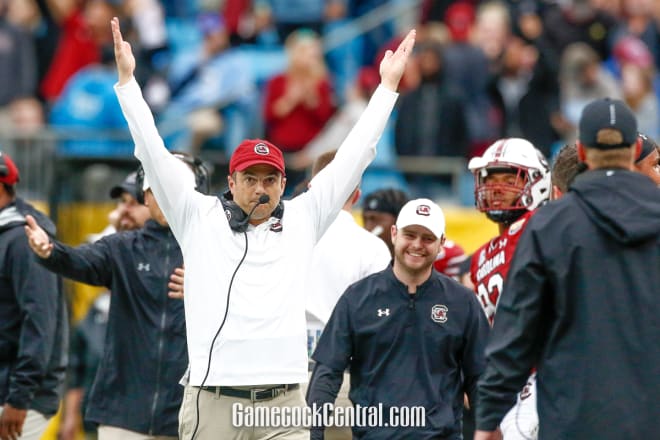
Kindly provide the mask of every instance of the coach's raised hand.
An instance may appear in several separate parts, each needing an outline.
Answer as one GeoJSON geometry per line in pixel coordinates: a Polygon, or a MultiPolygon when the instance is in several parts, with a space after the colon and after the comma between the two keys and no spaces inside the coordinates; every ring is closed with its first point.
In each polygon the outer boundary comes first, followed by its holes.
{"type": "Polygon", "coordinates": [[[385,87],[392,91],[396,91],[400,80],[403,75],[408,60],[412,52],[415,42],[416,32],[413,28],[406,36],[395,51],[387,50],[380,64],[380,68],[381,84],[385,87]]]}
{"type": "Polygon", "coordinates": [[[114,50],[118,73],[119,85],[123,85],[129,82],[133,76],[136,64],[136,61],[132,51],[130,43],[124,41],[120,30],[118,17],[114,17],[111,21],[111,25],[114,44],[114,50]]]}

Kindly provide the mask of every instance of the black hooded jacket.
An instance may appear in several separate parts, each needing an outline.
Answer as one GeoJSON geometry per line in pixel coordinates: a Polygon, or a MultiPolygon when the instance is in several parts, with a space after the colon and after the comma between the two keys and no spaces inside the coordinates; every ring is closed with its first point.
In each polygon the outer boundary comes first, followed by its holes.
{"type": "Polygon", "coordinates": [[[188,363],[183,300],[168,298],[168,283],[170,274],[184,263],[181,251],[170,229],[150,220],[141,229],[107,236],[94,243],[73,248],[57,242],[50,257],[39,261],[46,267],[62,275],[89,284],[106,286],[112,293],[103,354],[88,400],[85,421],[118,427],[154,436],[176,436],[178,431],[178,413],[184,390],[178,383],[185,371],[188,363]]]}
{"type": "Polygon", "coordinates": [[[477,429],[493,430],[513,404],[532,367],[537,366],[538,382],[539,439],[642,439],[657,438],[657,416],[660,412],[660,258],[660,190],[646,176],[626,170],[596,170],[580,175],[563,198],[540,209],[532,218],[521,238],[499,304],[490,343],[487,349],[488,366],[479,384],[477,412],[477,429]]]}
{"type": "Polygon", "coordinates": [[[37,264],[35,256],[29,247],[24,229],[25,215],[30,214],[40,223],[49,235],[54,236],[56,228],[49,218],[21,199],[16,200],[0,210],[0,404],[8,403],[16,408],[35,410],[47,416],[55,414],[62,396],[66,370],[68,339],[68,325],[66,305],[59,278],[37,264]]]}

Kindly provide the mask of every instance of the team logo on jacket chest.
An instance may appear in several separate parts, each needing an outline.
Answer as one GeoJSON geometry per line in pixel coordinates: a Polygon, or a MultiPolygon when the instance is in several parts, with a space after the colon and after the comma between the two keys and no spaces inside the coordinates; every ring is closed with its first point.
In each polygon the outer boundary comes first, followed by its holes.
{"type": "Polygon", "coordinates": [[[448,310],[448,308],[444,305],[434,305],[431,310],[431,317],[434,322],[443,323],[447,322],[448,318],[447,316],[448,310]]]}

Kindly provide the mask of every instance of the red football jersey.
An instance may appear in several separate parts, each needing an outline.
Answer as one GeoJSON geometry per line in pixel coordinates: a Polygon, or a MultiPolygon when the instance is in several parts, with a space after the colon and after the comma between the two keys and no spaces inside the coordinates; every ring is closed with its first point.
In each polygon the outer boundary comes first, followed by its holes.
{"type": "Polygon", "coordinates": [[[439,272],[452,277],[456,277],[459,275],[460,265],[467,257],[462,247],[450,240],[446,240],[442,250],[438,255],[433,265],[435,269],[439,272]]]}
{"type": "Polygon", "coordinates": [[[470,268],[470,276],[477,295],[489,321],[492,324],[502,288],[512,260],[517,243],[533,211],[525,214],[513,223],[499,236],[492,239],[477,250],[472,256],[470,268]]]}

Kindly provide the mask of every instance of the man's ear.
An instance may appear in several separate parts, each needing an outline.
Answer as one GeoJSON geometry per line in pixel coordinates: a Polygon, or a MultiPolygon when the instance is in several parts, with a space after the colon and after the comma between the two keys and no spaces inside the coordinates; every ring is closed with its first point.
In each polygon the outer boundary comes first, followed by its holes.
{"type": "Polygon", "coordinates": [[[446,241],[446,237],[447,236],[443,235],[440,240],[440,245],[443,246],[444,246],[446,241]]]}
{"type": "Polygon", "coordinates": [[[285,189],[287,180],[285,176],[282,176],[281,182],[281,186],[280,197],[284,194],[285,189]]]}
{"type": "Polygon", "coordinates": [[[583,144],[578,140],[575,144],[576,144],[577,155],[580,162],[585,162],[586,160],[586,152],[585,152],[583,144]]]}
{"type": "Polygon", "coordinates": [[[358,187],[353,193],[351,199],[351,205],[355,205],[359,199],[362,193],[360,189],[358,187]]]}
{"type": "Polygon", "coordinates": [[[638,136],[637,140],[635,144],[634,158],[633,162],[637,162],[642,151],[642,139],[638,136]]]}
{"type": "Polygon", "coordinates": [[[232,175],[227,175],[227,180],[229,189],[232,195],[234,194],[234,191],[236,183],[232,175]]]}
{"type": "Polygon", "coordinates": [[[396,239],[397,231],[396,225],[392,225],[391,228],[391,240],[392,244],[394,244],[396,239]]]}
{"type": "Polygon", "coordinates": [[[561,191],[556,185],[552,185],[552,200],[556,200],[562,197],[563,193],[561,191]]]}

